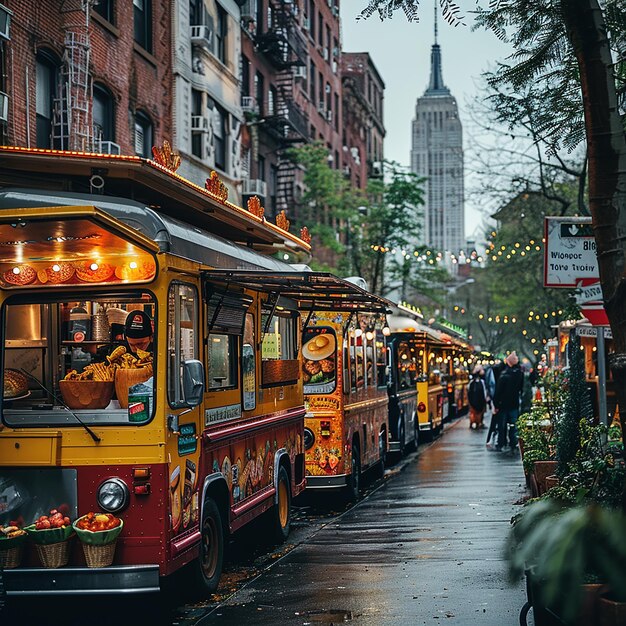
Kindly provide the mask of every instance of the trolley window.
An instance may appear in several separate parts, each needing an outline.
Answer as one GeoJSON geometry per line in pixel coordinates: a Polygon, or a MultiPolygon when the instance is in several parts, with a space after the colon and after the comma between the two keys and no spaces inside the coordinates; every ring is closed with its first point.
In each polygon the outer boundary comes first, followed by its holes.
{"type": "Polygon", "coordinates": [[[299,377],[299,366],[297,344],[297,326],[298,314],[294,312],[285,310],[276,310],[272,316],[270,311],[264,308],[262,314],[262,331],[263,335],[261,352],[262,356],[262,384],[266,386],[279,385],[296,382],[299,377]]]}
{"type": "Polygon", "coordinates": [[[157,370],[156,353],[152,347],[157,344],[156,319],[156,303],[150,293],[140,291],[110,292],[86,298],[84,293],[38,294],[36,301],[30,294],[11,297],[3,307],[2,321],[4,333],[2,420],[10,426],[56,426],[81,427],[77,417],[85,424],[141,424],[150,420],[154,407],[153,372],[157,370]],[[125,324],[130,312],[136,320],[134,338],[125,338],[125,324]]]}
{"type": "Polygon", "coordinates": [[[184,405],[183,378],[183,365],[186,360],[198,359],[198,293],[193,285],[175,282],[170,285],[168,297],[168,397],[171,407],[179,407],[184,405]]]}

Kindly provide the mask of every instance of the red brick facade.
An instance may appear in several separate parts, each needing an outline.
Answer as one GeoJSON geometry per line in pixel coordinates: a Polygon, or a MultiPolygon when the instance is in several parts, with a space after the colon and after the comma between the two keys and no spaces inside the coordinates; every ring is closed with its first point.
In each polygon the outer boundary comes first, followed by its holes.
{"type": "MultiPolygon", "coordinates": [[[[171,21],[169,0],[146,0],[146,6],[151,5],[151,14],[146,20],[147,38],[146,49],[135,42],[133,2],[129,0],[108,2],[112,6],[111,23],[91,9],[89,17],[89,74],[93,84],[101,85],[112,97],[112,141],[119,144],[122,154],[135,154],[135,114],[141,111],[152,125],[152,145],[159,145],[171,136],[171,21]]],[[[5,76],[0,89],[9,95],[8,121],[3,138],[4,144],[37,147],[37,54],[48,54],[48,60],[60,68],[63,61],[65,34],[70,31],[85,35],[86,17],[79,0],[2,0],[13,13],[9,41],[4,41],[5,76]]]]}

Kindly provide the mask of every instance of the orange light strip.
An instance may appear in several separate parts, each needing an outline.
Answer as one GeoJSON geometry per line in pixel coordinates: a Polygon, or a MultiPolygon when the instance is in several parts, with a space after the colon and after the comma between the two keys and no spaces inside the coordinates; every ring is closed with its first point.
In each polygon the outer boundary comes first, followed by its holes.
{"type": "Polygon", "coordinates": [[[262,226],[267,227],[278,235],[285,237],[296,243],[307,251],[311,251],[311,246],[300,238],[284,230],[272,223],[251,213],[245,209],[227,201],[223,202],[216,196],[207,190],[152,160],[130,155],[120,155],[50,149],[19,147],[21,146],[0,146],[0,153],[5,152],[23,153],[34,155],[48,155],[75,158],[95,158],[103,160],[110,160],[133,163],[144,163],[153,168],[164,173],[172,178],[178,180],[191,189],[206,196],[228,208],[245,220],[251,220],[262,226]]]}

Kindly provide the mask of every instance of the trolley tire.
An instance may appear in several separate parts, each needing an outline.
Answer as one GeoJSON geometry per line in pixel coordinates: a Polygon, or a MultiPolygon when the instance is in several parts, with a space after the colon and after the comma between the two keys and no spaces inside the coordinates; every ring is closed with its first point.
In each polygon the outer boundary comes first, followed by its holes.
{"type": "Polygon", "coordinates": [[[272,520],[272,532],[275,542],[281,544],[286,541],[290,533],[291,513],[291,487],[289,475],[285,467],[281,465],[278,472],[277,489],[277,502],[272,508],[271,512],[272,520]]]}
{"type": "Polygon", "coordinates": [[[200,595],[212,594],[217,590],[222,571],[224,552],[224,539],[222,519],[219,509],[214,500],[208,498],[204,505],[203,518],[201,529],[200,553],[192,565],[193,578],[192,582],[195,590],[200,595]]]}
{"type": "Polygon", "coordinates": [[[347,489],[347,501],[354,502],[358,501],[360,494],[361,472],[360,450],[357,444],[353,443],[352,446],[351,473],[347,489]]]}

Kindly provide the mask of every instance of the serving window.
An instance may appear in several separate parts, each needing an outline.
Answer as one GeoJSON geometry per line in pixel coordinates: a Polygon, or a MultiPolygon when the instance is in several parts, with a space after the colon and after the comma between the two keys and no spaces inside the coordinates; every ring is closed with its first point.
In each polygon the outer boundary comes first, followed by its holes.
{"type": "Polygon", "coordinates": [[[86,299],[84,295],[52,294],[34,299],[31,295],[11,297],[2,308],[2,321],[4,334],[2,420],[10,426],[80,426],[76,417],[86,424],[140,424],[150,420],[154,405],[153,374],[157,365],[152,346],[156,344],[156,303],[149,292],[134,291],[130,292],[106,292],[86,299]],[[152,335],[144,349],[132,352],[124,337],[124,324],[130,312],[141,317],[145,327],[152,335]]]}
{"type": "Polygon", "coordinates": [[[298,331],[298,314],[292,311],[276,309],[273,313],[264,307],[261,315],[262,337],[261,347],[262,369],[262,385],[267,386],[295,383],[299,377],[299,367],[297,343],[298,331]]]}
{"type": "Polygon", "coordinates": [[[408,341],[400,341],[397,345],[396,364],[398,379],[398,388],[403,389],[414,388],[416,383],[419,372],[418,363],[418,356],[416,352],[416,347],[408,341]]]}

